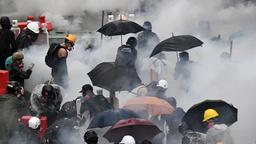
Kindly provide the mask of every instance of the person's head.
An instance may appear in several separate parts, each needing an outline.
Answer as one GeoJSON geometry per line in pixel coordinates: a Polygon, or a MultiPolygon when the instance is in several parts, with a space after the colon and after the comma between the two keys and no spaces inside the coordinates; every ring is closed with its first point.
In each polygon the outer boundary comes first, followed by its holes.
{"type": "Polygon", "coordinates": [[[84,97],[88,92],[93,92],[93,88],[90,84],[86,84],[82,86],[82,91],[81,89],[80,94],[81,92],[84,97]]]}
{"type": "Polygon", "coordinates": [[[27,25],[28,33],[31,38],[31,39],[34,43],[37,39],[40,31],[39,26],[40,25],[36,22],[29,22],[27,25]]]}
{"type": "Polygon", "coordinates": [[[7,93],[12,94],[13,94],[18,97],[22,96],[24,93],[23,87],[21,86],[19,82],[15,81],[11,81],[7,84],[6,91],[7,89],[7,93]]]}
{"type": "Polygon", "coordinates": [[[48,102],[48,100],[52,99],[53,95],[54,89],[52,85],[47,84],[43,86],[41,93],[43,102],[46,102],[44,103],[48,102]]]}
{"type": "Polygon", "coordinates": [[[143,25],[143,28],[146,30],[151,31],[152,30],[152,26],[151,22],[147,21],[145,21],[143,25]]]}
{"type": "Polygon", "coordinates": [[[72,50],[74,45],[75,45],[76,39],[76,35],[70,34],[68,34],[65,38],[65,44],[67,48],[67,50],[71,51],[72,50]]]}
{"type": "Polygon", "coordinates": [[[136,143],[134,138],[132,136],[128,135],[124,136],[119,144],[135,144],[136,143]]]}
{"type": "Polygon", "coordinates": [[[183,52],[179,53],[180,62],[181,61],[189,61],[189,53],[187,52],[183,52]]]}
{"type": "Polygon", "coordinates": [[[162,91],[166,91],[168,88],[168,82],[165,80],[159,80],[156,86],[162,90],[162,91]]]}
{"type": "Polygon", "coordinates": [[[168,97],[167,100],[168,103],[175,108],[176,108],[177,103],[175,98],[173,97],[168,97]]]}
{"type": "Polygon", "coordinates": [[[18,68],[23,68],[23,62],[24,56],[22,52],[16,52],[12,54],[12,62],[14,65],[20,67],[18,68]]]}
{"type": "Polygon", "coordinates": [[[39,129],[41,122],[39,118],[37,117],[31,117],[28,122],[28,127],[35,130],[38,129],[39,129]]]}
{"type": "Polygon", "coordinates": [[[133,48],[135,48],[137,44],[137,39],[134,37],[129,37],[126,43],[126,45],[128,45],[132,47],[133,48]]]}
{"type": "Polygon", "coordinates": [[[9,18],[10,17],[4,16],[2,18],[1,16],[0,23],[1,27],[4,29],[11,29],[12,25],[9,18]]]}
{"type": "Polygon", "coordinates": [[[97,144],[98,142],[98,137],[95,131],[91,130],[90,130],[86,132],[85,131],[84,137],[84,141],[88,144],[97,144]]]}
{"type": "Polygon", "coordinates": [[[208,109],[204,111],[203,122],[206,122],[207,123],[207,127],[210,128],[214,125],[219,116],[219,113],[215,110],[211,108],[208,109]]]}

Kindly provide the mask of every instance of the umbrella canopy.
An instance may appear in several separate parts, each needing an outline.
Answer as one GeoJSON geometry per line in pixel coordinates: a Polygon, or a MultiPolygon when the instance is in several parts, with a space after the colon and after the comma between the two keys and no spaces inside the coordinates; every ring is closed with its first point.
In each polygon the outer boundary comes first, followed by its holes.
{"type": "Polygon", "coordinates": [[[95,68],[88,73],[88,77],[89,76],[91,80],[93,85],[106,89],[106,90],[114,92],[115,91],[130,91],[140,85],[141,85],[141,81],[135,69],[130,67],[124,66],[117,66],[113,63],[108,62],[105,62],[98,64],[95,68]]]}
{"type": "Polygon", "coordinates": [[[109,36],[124,35],[130,33],[136,33],[144,30],[144,28],[138,24],[134,22],[127,20],[115,20],[117,21],[113,21],[106,24],[96,31],[99,32],[105,35],[109,36]]]}
{"type": "Polygon", "coordinates": [[[155,115],[168,114],[172,113],[174,110],[174,108],[166,101],[162,99],[155,97],[147,96],[143,96],[141,97],[137,97],[127,101],[124,105],[124,109],[125,108],[136,111],[146,111],[153,116],[155,115]]]}
{"type": "Polygon", "coordinates": [[[89,129],[92,128],[102,128],[107,126],[111,126],[120,120],[124,119],[133,118],[139,118],[139,116],[134,112],[130,110],[124,109],[112,109],[100,113],[94,117],[88,127],[89,129]]]}
{"type": "Polygon", "coordinates": [[[132,119],[121,120],[119,121],[108,130],[104,135],[104,137],[108,139],[111,142],[120,142],[125,135],[130,135],[134,137],[136,141],[140,143],[140,142],[144,140],[153,138],[156,135],[162,131],[155,125],[151,122],[147,120],[142,119],[130,118],[132,119]]]}
{"type": "Polygon", "coordinates": [[[230,104],[229,104],[222,100],[206,100],[193,106],[189,109],[183,118],[183,120],[182,121],[187,123],[188,126],[191,130],[200,132],[205,133],[207,130],[206,124],[203,121],[204,111],[210,108],[214,109],[215,110],[219,113],[218,122],[219,123],[223,123],[227,125],[228,126],[232,125],[233,123],[237,121],[237,114],[238,110],[230,104]]]}
{"type": "Polygon", "coordinates": [[[150,56],[151,57],[163,51],[184,51],[195,47],[200,46],[204,43],[203,42],[197,38],[191,35],[181,35],[179,36],[174,36],[163,41],[158,44],[153,50],[150,56]]]}

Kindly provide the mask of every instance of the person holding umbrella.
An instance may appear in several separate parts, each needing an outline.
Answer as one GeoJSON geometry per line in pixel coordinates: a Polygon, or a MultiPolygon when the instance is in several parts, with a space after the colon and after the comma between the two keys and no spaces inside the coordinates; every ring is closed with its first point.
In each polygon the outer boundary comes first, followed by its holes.
{"type": "Polygon", "coordinates": [[[127,39],[126,45],[123,45],[119,47],[117,52],[116,59],[115,61],[116,65],[126,66],[134,68],[135,67],[135,63],[137,56],[137,50],[135,48],[137,44],[137,39],[135,37],[131,37],[127,39]]]}
{"type": "Polygon", "coordinates": [[[228,126],[225,124],[218,124],[219,113],[214,109],[211,109],[211,108],[204,111],[204,117],[203,122],[206,122],[208,130],[207,129],[206,138],[206,143],[209,144],[233,144],[233,140],[230,134],[229,133],[228,126]]]}
{"type": "Polygon", "coordinates": [[[190,67],[190,66],[193,62],[189,60],[189,53],[187,52],[183,52],[179,53],[179,61],[177,61],[175,68],[174,74],[174,78],[175,80],[179,79],[183,79],[186,80],[190,79],[191,75],[189,67],[190,67]]]}

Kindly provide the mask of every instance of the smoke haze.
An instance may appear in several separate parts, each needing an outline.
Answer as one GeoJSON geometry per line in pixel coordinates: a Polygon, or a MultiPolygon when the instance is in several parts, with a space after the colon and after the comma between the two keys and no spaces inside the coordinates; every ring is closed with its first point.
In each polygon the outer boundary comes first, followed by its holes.
{"type": "MultiPolygon", "coordinates": [[[[165,53],[167,60],[166,75],[162,77],[167,79],[169,86],[167,95],[177,97],[178,105],[182,107],[186,110],[194,104],[206,99],[222,99],[232,104],[238,108],[238,121],[230,129],[236,143],[253,144],[256,140],[255,134],[256,132],[254,124],[256,117],[253,113],[255,102],[256,89],[254,88],[256,84],[256,55],[255,42],[256,33],[255,29],[256,23],[256,7],[253,0],[245,4],[238,1],[222,0],[209,1],[203,0],[162,0],[152,6],[154,7],[147,7],[145,13],[138,13],[135,18],[135,21],[141,24],[146,20],[151,20],[153,27],[153,31],[157,33],[162,41],[172,35],[191,34],[196,36],[204,41],[203,47],[200,47],[189,50],[190,57],[195,63],[192,69],[192,80],[188,83],[189,91],[185,92],[182,86],[185,83],[173,79],[173,72],[176,61],[176,53],[168,52],[165,53]],[[233,51],[231,61],[224,61],[220,58],[221,52],[229,52],[229,41],[233,37],[233,51]],[[217,42],[212,41],[209,39],[218,35],[221,34],[221,41],[217,42]]],[[[1,13],[20,15],[24,16],[34,14],[38,15],[45,14],[47,19],[53,22],[56,27],[65,29],[69,31],[85,31],[84,24],[95,29],[100,27],[100,16],[101,10],[110,9],[128,9],[136,9],[141,5],[142,1],[130,0],[80,0],[68,1],[60,0],[56,1],[46,0],[42,1],[36,0],[13,0],[12,2],[5,0],[0,0],[1,13]],[[91,23],[89,19],[84,19],[84,11],[95,12],[99,19],[93,19],[91,23]],[[65,17],[70,15],[75,18],[71,20],[65,17]],[[9,2],[10,9],[5,8],[9,2]],[[2,9],[3,4],[6,6],[2,9]],[[10,11],[11,8],[14,12],[10,11]]],[[[110,62],[114,61],[117,49],[120,44],[120,36],[110,38],[106,37],[100,42],[100,35],[96,33],[96,49],[90,52],[84,50],[84,41],[90,36],[85,34],[80,36],[74,50],[69,54],[68,61],[68,67],[70,79],[70,89],[68,92],[68,96],[65,101],[73,99],[80,95],[78,92],[83,84],[87,83],[91,83],[87,73],[98,64],[105,61],[110,62]]],[[[45,46],[32,48],[25,53],[25,60],[26,64],[32,61],[36,64],[31,79],[27,81],[28,87],[31,88],[36,84],[41,83],[50,78],[50,70],[44,63],[44,57],[48,48],[45,46]]],[[[134,95],[122,92],[116,94],[120,101],[121,105],[134,95]]],[[[130,35],[125,35],[122,43],[124,43],[130,35]]],[[[104,91],[104,95],[108,96],[108,93],[104,91]]],[[[146,60],[145,65],[150,64],[146,60]]],[[[144,72],[139,75],[146,75],[144,72]]],[[[144,82],[149,79],[143,79],[144,82]]]]}

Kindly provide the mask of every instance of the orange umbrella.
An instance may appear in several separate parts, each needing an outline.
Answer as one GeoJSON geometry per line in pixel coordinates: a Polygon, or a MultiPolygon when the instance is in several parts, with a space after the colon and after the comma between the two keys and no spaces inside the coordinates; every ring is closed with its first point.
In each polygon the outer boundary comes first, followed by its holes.
{"type": "Polygon", "coordinates": [[[143,96],[141,97],[137,97],[127,101],[124,105],[124,109],[125,108],[135,111],[141,111],[145,110],[150,114],[153,116],[158,115],[165,114],[169,114],[173,112],[174,110],[174,108],[166,101],[162,99],[156,97],[148,96],[143,96]]]}

